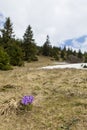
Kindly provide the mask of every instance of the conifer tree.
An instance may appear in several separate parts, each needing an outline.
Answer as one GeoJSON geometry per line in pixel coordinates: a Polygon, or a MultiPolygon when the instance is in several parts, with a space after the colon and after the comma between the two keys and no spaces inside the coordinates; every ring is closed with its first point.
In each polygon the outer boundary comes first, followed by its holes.
{"type": "Polygon", "coordinates": [[[6,46],[9,41],[10,40],[14,37],[13,33],[13,29],[11,21],[9,17],[7,19],[6,17],[6,22],[4,24],[4,28],[2,29],[1,30],[3,42],[6,48],[8,46],[6,46]]]}
{"type": "Polygon", "coordinates": [[[43,50],[42,48],[43,52],[43,55],[46,56],[51,56],[51,52],[52,48],[50,44],[49,36],[47,34],[46,41],[43,46],[43,50]]]}
{"type": "Polygon", "coordinates": [[[61,50],[61,57],[64,61],[65,59],[65,54],[64,50],[61,50]]]}
{"type": "Polygon", "coordinates": [[[52,49],[52,58],[53,56],[55,60],[59,60],[59,48],[54,46],[52,49]]]}
{"type": "Polygon", "coordinates": [[[73,52],[74,57],[75,56],[77,55],[76,50],[73,51],[73,52]]]}
{"type": "Polygon", "coordinates": [[[87,52],[84,52],[84,62],[87,63],[87,52]]]}
{"type": "Polygon", "coordinates": [[[23,45],[25,56],[24,56],[26,61],[32,61],[37,60],[37,59],[36,55],[37,51],[34,39],[33,38],[33,32],[31,26],[29,25],[26,30],[23,37],[24,39],[23,45]]]}
{"type": "Polygon", "coordinates": [[[6,50],[6,51],[8,54],[10,58],[10,64],[14,66],[22,66],[24,64],[23,61],[23,53],[21,48],[14,42],[13,44],[9,45],[7,49],[6,50]]]}
{"type": "Polygon", "coordinates": [[[6,53],[2,47],[0,47],[0,70],[7,70],[11,69],[10,63],[10,59],[8,54],[6,53]]]}
{"type": "Polygon", "coordinates": [[[80,49],[79,48],[78,54],[78,58],[82,59],[83,55],[82,57],[82,53],[80,49]]]}
{"type": "Polygon", "coordinates": [[[14,37],[13,33],[13,29],[11,21],[9,17],[7,18],[6,19],[6,23],[5,21],[3,29],[1,29],[1,45],[4,49],[4,50],[8,55],[10,60],[10,64],[12,65],[16,65],[21,66],[23,63],[23,57],[22,50],[17,41],[14,37]]]}

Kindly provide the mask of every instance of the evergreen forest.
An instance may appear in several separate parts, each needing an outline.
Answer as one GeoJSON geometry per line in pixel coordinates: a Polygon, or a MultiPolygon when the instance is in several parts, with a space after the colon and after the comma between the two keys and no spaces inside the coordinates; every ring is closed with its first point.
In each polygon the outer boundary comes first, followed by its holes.
{"type": "Polygon", "coordinates": [[[82,53],[80,49],[78,52],[75,50],[70,49],[72,48],[67,48],[65,47],[63,48],[55,46],[52,46],[49,35],[46,36],[46,39],[44,39],[44,42],[42,46],[37,46],[35,41],[33,31],[31,25],[28,25],[26,29],[22,38],[23,39],[19,39],[15,38],[15,34],[13,28],[13,22],[12,24],[11,20],[9,16],[8,19],[7,17],[3,26],[0,30],[0,70],[9,70],[13,68],[13,66],[23,66],[25,62],[39,61],[38,60],[38,56],[43,56],[41,55],[48,57],[46,56],[50,57],[51,60],[62,61],[68,62],[71,63],[76,63],[87,62],[87,52],[82,53]]]}

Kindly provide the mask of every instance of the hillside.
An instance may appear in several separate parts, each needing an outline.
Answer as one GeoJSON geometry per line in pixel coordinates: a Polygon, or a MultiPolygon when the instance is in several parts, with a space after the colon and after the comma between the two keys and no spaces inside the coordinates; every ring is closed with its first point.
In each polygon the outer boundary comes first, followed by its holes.
{"type": "Polygon", "coordinates": [[[37,69],[44,66],[51,65],[53,64],[53,61],[49,60],[51,59],[46,57],[39,57],[39,61],[24,64],[26,65],[22,67],[16,67],[15,66],[13,70],[5,71],[0,71],[0,124],[0,130],[86,130],[87,128],[87,70],[67,69],[57,69],[47,70],[37,69]],[[17,112],[17,106],[16,108],[17,103],[21,100],[24,95],[33,95],[34,97],[33,107],[31,111],[23,112],[25,113],[17,112]]]}

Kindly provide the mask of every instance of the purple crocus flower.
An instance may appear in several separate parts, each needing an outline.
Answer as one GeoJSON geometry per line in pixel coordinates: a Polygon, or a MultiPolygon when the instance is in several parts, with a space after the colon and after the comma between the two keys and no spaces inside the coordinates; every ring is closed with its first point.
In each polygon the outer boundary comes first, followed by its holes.
{"type": "Polygon", "coordinates": [[[34,96],[24,96],[22,99],[21,103],[25,105],[31,104],[32,103],[34,98],[32,97],[34,96]]]}

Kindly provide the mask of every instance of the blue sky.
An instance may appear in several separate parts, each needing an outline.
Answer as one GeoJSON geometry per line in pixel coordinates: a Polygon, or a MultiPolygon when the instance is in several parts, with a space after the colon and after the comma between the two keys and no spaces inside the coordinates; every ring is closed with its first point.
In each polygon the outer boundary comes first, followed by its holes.
{"type": "Polygon", "coordinates": [[[87,0],[0,0],[0,27],[2,27],[4,20],[5,22],[5,17],[10,17],[12,21],[14,29],[15,35],[16,33],[17,38],[22,38],[23,35],[26,29],[29,24],[31,25],[34,33],[34,37],[38,45],[43,45],[44,41],[45,43],[46,35],[49,35],[50,37],[50,41],[53,46],[61,46],[65,45],[77,50],[80,49],[83,51],[87,50],[87,7],[87,0]]]}
{"type": "Polygon", "coordinates": [[[66,48],[72,48],[74,50],[78,51],[80,49],[83,51],[81,52],[87,51],[87,35],[83,35],[83,36],[76,38],[68,39],[64,41],[60,42],[59,47],[60,45],[63,49],[64,46],[66,46],[66,48]]]}

